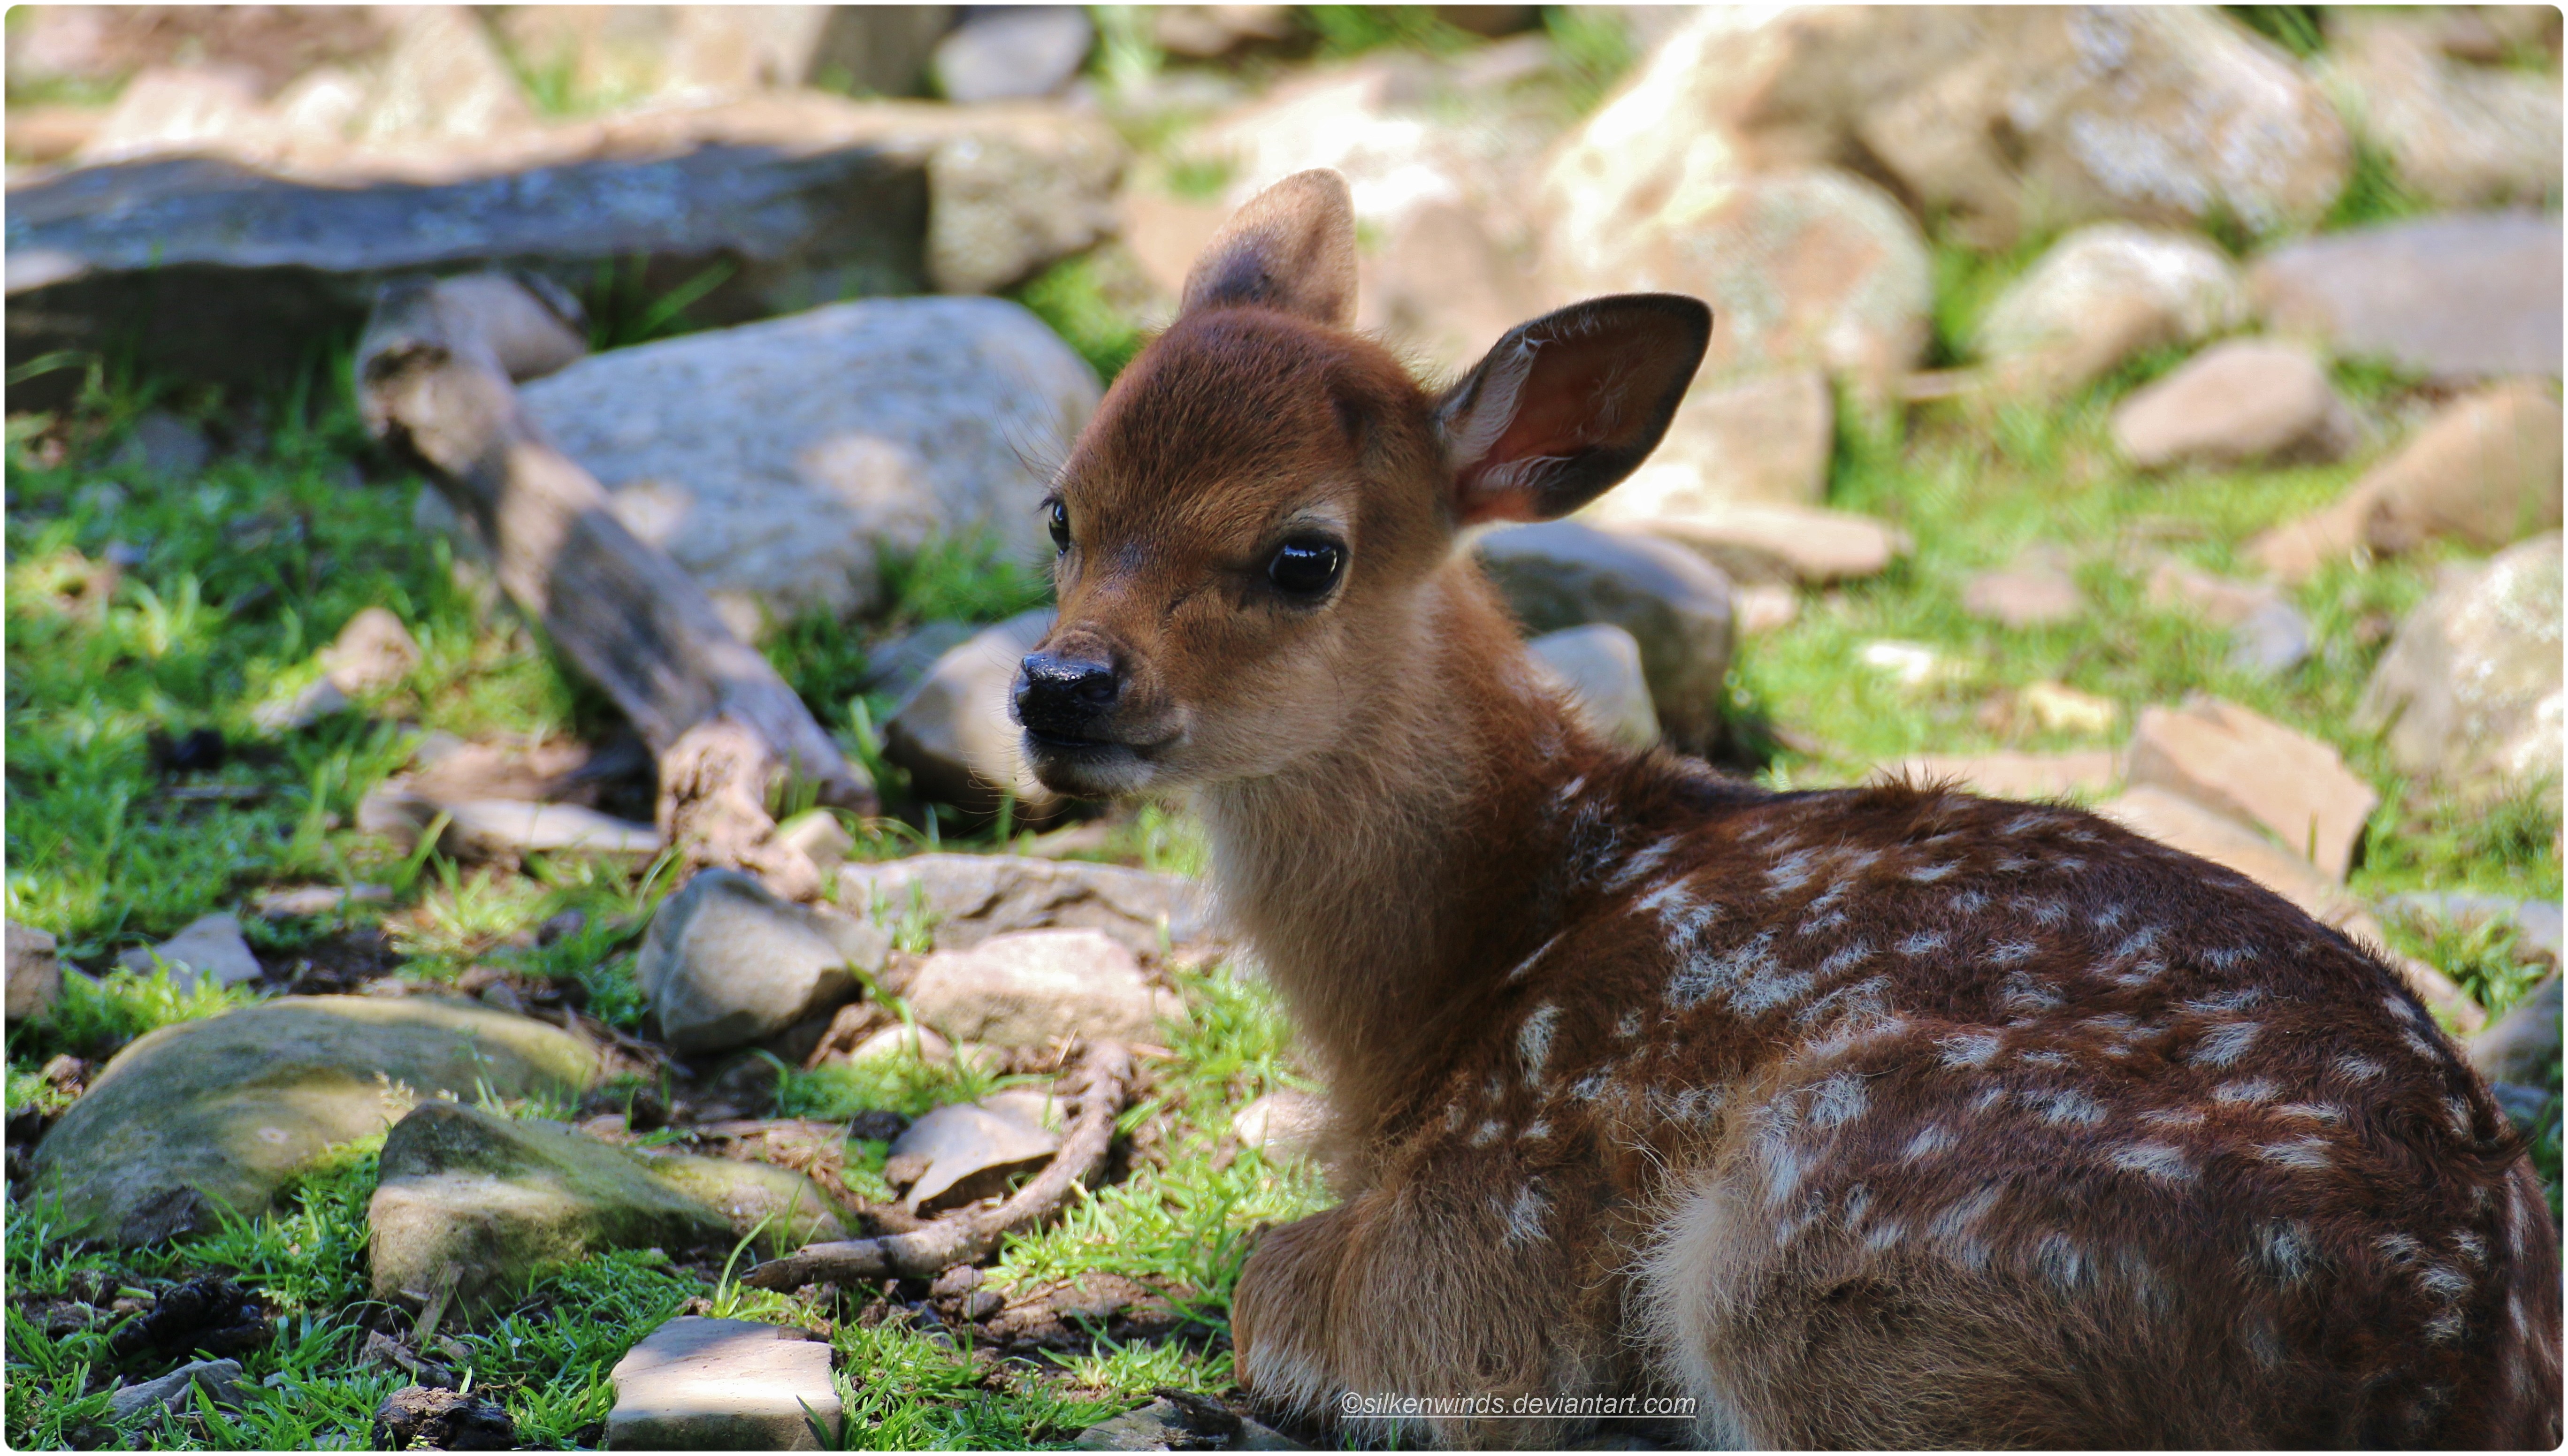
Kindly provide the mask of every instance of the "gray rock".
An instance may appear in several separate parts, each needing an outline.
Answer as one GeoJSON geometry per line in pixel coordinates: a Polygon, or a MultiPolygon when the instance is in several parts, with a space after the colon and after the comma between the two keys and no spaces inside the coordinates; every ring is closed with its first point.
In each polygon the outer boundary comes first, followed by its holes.
{"type": "Polygon", "coordinates": [[[2228,665],[2232,670],[2259,678],[2277,678],[2310,658],[2315,649],[2315,631],[2305,615],[2294,605],[2278,597],[2258,606],[2232,628],[2228,665]]]}
{"type": "Polygon", "coordinates": [[[843,1407],[830,1372],[830,1347],[803,1330],[737,1319],[679,1316],[660,1326],[625,1354],[609,1372],[616,1398],[607,1419],[606,1444],[610,1449],[665,1450],[810,1450],[837,1446],[843,1407]]]}
{"type": "Polygon", "coordinates": [[[971,624],[950,619],[924,623],[868,652],[859,687],[869,693],[884,693],[897,699],[907,697],[947,653],[973,638],[977,629],[971,624]]]}
{"type": "Polygon", "coordinates": [[[1085,1430],[1072,1440],[1070,1449],[1108,1451],[1190,1451],[1194,1450],[1289,1451],[1310,1449],[1253,1419],[1237,1416],[1209,1401],[1192,1402],[1193,1410],[1164,1397],[1085,1430]]]}
{"type": "Polygon", "coordinates": [[[2258,339],[2239,339],[2215,345],[2125,400],[2113,413],[2110,426],[2115,446],[2142,470],[2182,464],[2225,465],[2337,460],[2360,441],[2361,424],[2334,387],[2320,361],[2302,347],[2258,339]]]}
{"type": "MultiPolygon", "coordinates": [[[[372,1434],[376,1450],[508,1450],[518,1445],[512,1420],[503,1406],[440,1386],[412,1385],[393,1391],[375,1409],[372,1434]]],[[[381,1340],[382,1334],[373,1334],[369,1342],[381,1340]]]]}
{"type": "Polygon", "coordinates": [[[53,935],[12,921],[5,923],[6,972],[5,977],[6,1022],[13,1025],[25,1020],[40,1019],[49,1015],[60,996],[62,976],[53,935]]]}
{"type": "Polygon", "coordinates": [[[346,695],[359,696],[395,686],[416,669],[422,659],[419,646],[399,618],[386,608],[371,605],[354,615],[319,657],[327,680],[346,695]]]}
{"type": "Polygon", "coordinates": [[[1660,739],[1659,722],[1642,669],[1638,644],[1627,630],[1605,622],[1541,635],[1525,644],[1536,665],[1552,675],[1563,692],[1570,697],[1607,737],[1632,749],[1646,748],[1660,739]]]}
{"type": "Polygon", "coordinates": [[[281,734],[297,731],[325,719],[351,710],[355,703],[339,686],[325,677],[310,683],[290,696],[272,699],[254,708],[248,715],[252,726],[264,733],[281,734]]]}
{"type": "Polygon", "coordinates": [[[286,177],[230,157],[179,157],[74,170],[13,189],[6,222],[10,350],[91,349],[133,335],[155,372],[185,380],[255,383],[292,375],[315,336],[355,332],[387,279],[518,266],[575,289],[589,285],[602,267],[641,267],[656,289],[688,284],[718,258],[733,268],[685,314],[691,324],[734,323],[865,294],[998,290],[1109,235],[1124,146],[1104,123],[1043,107],[937,108],[802,93],[716,106],[654,109],[473,146],[439,143],[428,156],[355,154],[286,177]]]}
{"type": "Polygon", "coordinates": [[[636,963],[636,980],[666,1040],[680,1051],[720,1050],[749,1044],[851,998],[857,990],[856,972],[871,976],[883,967],[890,941],[881,929],[838,914],[784,902],[752,876],[729,870],[703,870],[656,911],[636,963]]]}
{"type": "Polygon", "coordinates": [[[1076,7],[1012,6],[984,8],[937,42],[931,66],[940,92],[950,101],[962,104],[1051,96],[1070,82],[1085,60],[1096,37],[1085,13],[1076,7]]]}
{"type": "Polygon", "coordinates": [[[116,1390],[110,1397],[110,1420],[120,1424],[154,1412],[168,1411],[183,1414],[195,1410],[195,1387],[200,1386],[220,1405],[237,1406],[242,1396],[240,1384],[243,1368],[238,1360],[227,1358],[190,1362],[165,1375],[116,1390]]]}
{"type": "Polygon", "coordinates": [[[652,1156],[613,1146],[556,1123],[505,1117],[463,1102],[425,1100],[391,1129],[382,1151],[380,1181],[369,1205],[371,1288],[379,1299],[432,1294],[441,1281],[453,1278],[458,1308],[476,1314],[517,1294],[537,1267],[606,1250],[655,1246],[681,1253],[726,1250],[756,1229],[768,1250],[791,1250],[814,1239],[843,1239],[847,1233],[825,1195],[803,1175],[767,1165],[681,1155],[652,1156]]]}
{"type": "Polygon", "coordinates": [[[1027,930],[1057,928],[1096,929],[1137,956],[1204,939],[1214,932],[1213,910],[1201,887],[1185,879],[1121,866],[1020,856],[943,853],[922,855],[872,864],[850,864],[840,871],[840,904],[880,926],[898,925],[916,909],[930,921],[939,949],[970,949],[998,935],[1027,930]]]}
{"type": "Polygon", "coordinates": [[[2558,1094],[2562,1041],[2562,990],[2560,974],[2555,970],[2528,995],[2470,1041],[2467,1053],[2473,1065],[2492,1082],[2545,1086],[2550,1096],[2558,1094]]]}
{"type": "Polygon", "coordinates": [[[923,796],[977,814],[995,813],[1002,794],[1012,795],[1031,817],[1040,817],[1054,800],[1023,761],[1022,730],[1013,718],[1011,702],[1020,663],[1051,628],[1053,611],[1037,608],[984,630],[943,654],[884,725],[884,756],[910,772],[914,789],[923,796]]]}
{"type": "Polygon", "coordinates": [[[441,806],[451,818],[440,843],[448,852],[466,860],[511,860],[529,853],[578,853],[646,859],[658,853],[665,843],[659,830],[651,824],[623,820],[578,805],[528,802],[510,799],[480,799],[449,803],[441,806]]]}
{"type": "Polygon", "coordinates": [[[2528,1135],[2537,1133],[2544,1114],[2557,1102],[2560,1092],[2556,1084],[2545,1086],[2500,1081],[2491,1083],[2490,1090],[2501,1109],[2512,1123],[2528,1135]]]}
{"type": "Polygon", "coordinates": [[[69,1228],[124,1244],[143,1244],[213,1226],[212,1207],[225,1204],[252,1218],[269,1210],[276,1190],[331,1147],[384,1131],[420,1096],[572,1096],[597,1074],[597,1053],[582,1040],[542,1022],[435,999],[287,998],[152,1031],[119,1052],[37,1148],[34,1168],[41,1183],[61,1189],[69,1228]]]}
{"type": "Polygon", "coordinates": [[[2515,212],[2426,217],[2312,238],[2270,251],[2251,268],[2250,285],[2259,311],[2271,330],[2318,340],[2340,357],[2382,357],[2445,381],[2514,374],[2559,377],[2562,319],[2561,226],[2557,218],[2515,212]]]}
{"type": "Polygon", "coordinates": [[[2556,532],[2512,546],[2466,578],[2439,591],[2411,612],[2383,656],[2356,709],[2355,725],[2366,731],[2387,730],[2390,760],[2404,774],[2442,781],[2474,796],[2547,779],[2555,796],[2562,767],[2562,540],[2556,532]]]}
{"type": "Polygon", "coordinates": [[[181,480],[193,477],[202,470],[211,458],[211,447],[201,431],[166,411],[152,410],[139,417],[128,437],[109,457],[108,466],[114,469],[181,480]]]}
{"type": "Polygon", "coordinates": [[[814,808],[777,824],[773,842],[803,854],[824,877],[833,873],[854,847],[854,841],[834,811],[814,808]]]}
{"type": "Polygon", "coordinates": [[[880,598],[879,552],[919,547],[932,538],[988,529],[1006,549],[1033,548],[1044,478],[1028,459],[1072,440],[1100,399],[1094,372],[1030,312],[1002,300],[920,298],[835,304],[790,318],[599,354],[522,390],[529,415],[609,490],[617,515],[642,538],[666,551],[717,596],[750,600],[781,622],[811,608],[842,613],[880,598]]]}
{"type": "Polygon", "coordinates": [[[2494,920],[2510,921],[2528,944],[2547,954],[2555,963],[2562,954],[2563,914],[2559,901],[2516,900],[2509,897],[2459,892],[2408,892],[2393,896],[2387,903],[2390,909],[2434,920],[2466,924],[2494,920]]]}
{"type": "Polygon", "coordinates": [[[912,1123],[890,1146],[884,1175],[895,1184],[909,1184],[905,1205],[914,1212],[936,1212],[1004,1192],[1013,1176],[1037,1169],[1059,1151],[1060,1137],[1031,1120],[984,1105],[952,1104],[932,1109],[912,1123]]]}
{"type": "Polygon", "coordinates": [[[1153,1035],[1158,1019],[1181,1014],[1176,999],[1146,982],[1131,951],[1097,930],[1075,929],[1016,932],[993,937],[968,950],[937,950],[918,967],[903,997],[915,1018],[952,1038],[1008,1046],[1041,1046],[1067,1034],[1093,1038],[1141,1039],[1153,1035]]]}
{"type": "Polygon", "coordinates": [[[157,947],[128,949],[119,959],[120,967],[146,978],[165,965],[172,988],[184,992],[206,977],[222,987],[258,980],[263,970],[245,941],[237,918],[229,913],[214,913],[199,918],[157,947]]]}
{"type": "Polygon", "coordinates": [[[2165,342],[2194,343],[2235,327],[2245,319],[2248,299],[2237,269],[2220,251],[2198,235],[2111,221],[2089,224],[2065,235],[1996,299],[1976,329],[1976,346],[1986,359],[2004,360],[2053,354],[2117,310],[2136,306],[2160,322],[2154,333],[2165,342]]]}
{"type": "Polygon", "coordinates": [[[1623,628],[1635,639],[1660,724],[1671,745],[1685,752],[1706,753],[1719,739],[1735,632],[1728,577],[1683,547],[1639,535],[1564,520],[1491,531],[1476,546],[1477,557],[1525,628],[1539,634],[1603,621],[1623,628]]]}

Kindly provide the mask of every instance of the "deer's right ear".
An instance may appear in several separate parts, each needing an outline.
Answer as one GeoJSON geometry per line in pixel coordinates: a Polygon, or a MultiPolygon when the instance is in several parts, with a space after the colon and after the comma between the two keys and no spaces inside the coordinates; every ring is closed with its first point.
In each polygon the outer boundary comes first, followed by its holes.
{"type": "Polygon", "coordinates": [[[1333,169],[1312,169],[1289,175],[1255,195],[1232,216],[1208,244],[1185,280],[1180,313],[1221,306],[1254,305],[1276,309],[1333,327],[1347,327],[1353,319],[1356,296],[1356,238],[1351,196],[1345,179],[1333,169]]]}
{"type": "Polygon", "coordinates": [[[1459,523],[1553,519],[1582,505],[1631,473],[1658,444],[1689,387],[1709,342],[1713,314],[1702,302],[1679,294],[1635,294],[1592,299],[1512,329],[1437,406],[1434,421],[1455,483],[1454,510],[1459,523]]]}

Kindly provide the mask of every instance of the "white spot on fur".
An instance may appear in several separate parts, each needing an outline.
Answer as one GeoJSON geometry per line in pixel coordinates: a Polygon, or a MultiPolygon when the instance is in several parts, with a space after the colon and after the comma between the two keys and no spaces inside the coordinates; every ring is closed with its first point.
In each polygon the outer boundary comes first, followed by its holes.
{"type": "Polygon", "coordinates": [[[1817,968],[1817,974],[1822,978],[1829,978],[1850,969],[1871,957],[1872,950],[1868,942],[1859,940],[1843,946],[1823,960],[1817,968]]]}
{"type": "Polygon", "coordinates": [[[2343,1110],[2330,1105],[2304,1102],[2282,1104],[2272,1110],[2274,1116],[2313,1120],[2333,1124],[2341,1123],[2346,1119],[2343,1110]]]}
{"type": "Polygon", "coordinates": [[[2483,1239],[2468,1230],[2455,1230],[2452,1235],[2452,1240],[2465,1259],[2475,1268],[2484,1268],[2486,1264],[2486,1247],[2483,1239]]]}
{"type": "Polygon", "coordinates": [[[1518,1191],[1507,1213],[1505,1242],[1510,1246],[1518,1247],[1539,1241],[1545,1237],[1544,1222],[1550,1210],[1550,1202],[1536,1184],[1529,1183],[1518,1191]]]}
{"type": "Polygon", "coordinates": [[[2327,1171],[2334,1166],[2328,1143],[2320,1138],[2302,1138],[2276,1143],[2259,1145],[2256,1151],[2260,1159],[2277,1165],[2307,1171],[2327,1171]]]}
{"type": "Polygon", "coordinates": [[[1517,1135],[1519,1140],[1540,1140],[1548,1138],[1552,1130],[1551,1126],[1547,1120],[1538,1120],[1525,1126],[1517,1135]]]}
{"type": "Polygon", "coordinates": [[[1903,1159],[1915,1161],[1939,1154],[1951,1148],[1956,1140],[1951,1130],[1940,1124],[1930,1124],[1914,1134],[1903,1150],[1903,1159]]]}
{"type": "Polygon", "coordinates": [[[2001,1006],[2020,1015],[2053,1010],[2060,1006],[2061,998],[2055,990],[2034,980],[2027,972],[2016,972],[2003,984],[1998,1000],[2001,1006]]]}
{"type": "Polygon", "coordinates": [[[1934,883],[1952,874],[1959,866],[1951,861],[1920,866],[1907,871],[1905,878],[1918,883],[1934,883]]]}
{"type": "Polygon", "coordinates": [[[2035,1265],[2045,1278],[2064,1291],[2075,1292],[2084,1286],[2087,1272],[2087,1261],[2078,1245],[2064,1234],[2054,1232],[2045,1235],[2037,1242],[2034,1260],[2035,1265]]]}
{"type": "Polygon", "coordinates": [[[1987,1032],[1965,1032],[1940,1039],[1937,1044],[1942,1051],[1942,1060],[1945,1066],[1955,1068],[1983,1066],[2000,1051],[2002,1039],[1998,1034],[1987,1032]]]}
{"type": "Polygon", "coordinates": [[[1799,888],[1813,877],[1812,863],[1816,858],[1815,850],[1803,849],[1786,856],[1764,872],[1768,885],[1767,896],[1772,898],[1799,888]]]}
{"type": "Polygon", "coordinates": [[[1524,1068],[1526,1081],[1530,1084],[1539,1082],[1550,1048],[1560,1013],[1557,1006],[1545,1002],[1527,1016],[1517,1036],[1517,1049],[1524,1068]]]}
{"type": "Polygon", "coordinates": [[[2259,1077],[2227,1082],[2215,1087],[2211,1094],[2214,1101],[2225,1103],[2251,1103],[2269,1101],[2277,1094],[2277,1087],[2271,1080],[2259,1077]]]}
{"type": "Polygon", "coordinates": [[[2394,1016],[2405,1021],[2415,1023],[2421,1020],[2421,1014],[2400,995],[2393,993],[2384,996],[2382,1000],[2385,1008],[2394,1016]]]}
{"type": "Polygon", "coordinates": [[[2106,1112],[2103,1106],[2092,1097],[2075,1090],[2060,1090],[2035,1100],[2037,1111],[2044,1121],[2060,1126],[2092,1126],[2102,1121],[2106,1112]]]}
{"type": "Polygon", "coordinates": [[[1482,1122],[1474,1129],[1468,1140],[1469,1145],[1474,1147],[1485,1146],[1496,1140],[1504,1130],[1502,1124],[1493,1118],[1482,1122]]]}
{"type": "Polygon", "coordinates": [[[1681,836],[1670,835],[1634,853],[1614,876],[1604,883],[1606,892],[1618,892],[1651,874],[1681,844],[1681,836]]]}
{"type": "Polygon", "coordinates": [[[1800,929],[1798,933],[1805,936],[1821,934],[1839,927],[1848,922],[1848,916],[1842,911],[1832,911],[1822,917],[1805,923],[1800,929]]]}
{"type": "Polygon", "coordinates": [[[1615,1027],[1615,1035],[1620,1038],[1629,1038],[1638,1034],[1642,1028],[1644,1020],[1644,1013],[1637,1008],[1625,1013],[1618,1020],[1615,1027]]]}
{"type": "Polygon", "coordinates": [[[1992,945],[1987,954],[1992,965],[2003,966],[2015,965],[2031,958],[2038,953],[2039,947],[2030,941],[2018,940],[2009,940],[1992,945]]]}
{"type": "Polygon", "coordinates": [[[1837,1072],[1813,1086],[1809,1120],[1813,1126],[1823,1128],[1835,1127],[1861,1115],[1866,1110],[1867,1100],[1861,1079],[1850,1072],[1837,1072]]]}
{"type": "Polygon", "coordinates": [[[2055,1050],[2023,1051],[2018,1059],[2028,1065],[2047,1070],[2063,1067],[2070,1061],[2065,1053],[2055,1050]]]}
{"type": "Polygon", "coordinates": [[[1600,1069],[1581,1078],[1570,1088],[1572,1098],[1582,1101],[1593,1101],[1605,1091],[1610,1083],[1610,1076],[1600,1069]]]}
{"type": "Polygon", "coordinates": [[[2135,1143],[2117,1149],[2109,1159],[2118,1168],[2173,1182],[2189,1182],[2196,1176],[2189,1160],[2178,1148],[2162,1143],[2135,1143]]]}
{"type": "Polygon", "coordinates": [[[2258,1260],[2264,1272],[2288,1288],[2300,1284],[2318,1267],[2319,1259],[2307,1225],[2294,1219],[2263,1224],[2259,1229],[2258,1260]]]}
{"type": "Polygon", "coordinates": [[[2249,987],[2212,997],[2193,1000],[2181,1004],[2180,1011],[2202,1017],[2228,1016],[2255,1006],[2263,1000],[2262,989],[2249,987]]]}
{"type": "Polygon", "coordinates": [[[2338,1057],[2333,1064],[2335,1070],[2347,1079],[2360,1082],[2368,1082],[2381,1076],[2385,1069],[2380,1062],[2354,1054],[2338,1057]]]}
{"type": "Polygon", "coordinates": [[[2254,1043],[2261,1031],[2261,1024],[2254,1022],[2234,1022],[2214,1027],[2201,1038],[2193,1051],[2192,1059],[2215,1067],[2226,1067],[2235,1063],[2254,1043]]]}
{"type": "Polygon", "coordinates": [[[1511,983],[1523,978],[1557,945],[1562,936],[1556,934],[1543,943],[1508,972],[1504,980],[1511,983]]]}
{"type": "Polygon", "coordinates": [[[2427,1267],[2417,1277],[2418,1285],[2431,1297],[2446,1304],[2460,1301],[2472,1292],[2472,1282],[2456,1269],[2441,1265],[2427,1267]]]}
{"type": "Polygon", "coordinates": [[[2153,1109],[2140,1114],[2139,1120],[2153,1126],[2174,1128],[2199,1126],[2205,1119],[2205,1114],[2198,1109],[2188,1108],[2153,1109]]]}
{"type": "Polygon", "coordinates": [[[1896,949],[1901,955],[1913,957],[1924,955],[1944,946],[1949,938],[1941,932],[1919,932],[1908,937],[1897,943],[1896,949]]]}
{"type": "Polygon", "coordinates": [[[2251,947],[2224,947],[2201,952],[2203,960],[2215,969],[2224,972],[2230,971],[2241,965],[2253,963],[2257,958],[2257,954],[2251,947]]]}

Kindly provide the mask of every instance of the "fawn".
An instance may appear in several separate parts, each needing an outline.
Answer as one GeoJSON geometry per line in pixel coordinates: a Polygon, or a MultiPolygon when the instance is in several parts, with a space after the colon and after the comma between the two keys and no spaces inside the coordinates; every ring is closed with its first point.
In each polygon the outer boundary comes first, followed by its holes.
{"type": "MultiPolygon", "coordinates": [[[[2489,1092],[2376,957],[2239,876],[2063,805],[2000,802],[1904,781],[1839,791],[1766,792],[1670,753],[1610,747],[1539,683],[1503,606],[1455,542],[1469,523],[1558,517],[1620,480],[1657,444],[1707,346],[1710,311],[1665,294],[1594,299],[1518,327],[1441,395],[1351,329],[1355,240],[1344,180],[1306,171],[1256,196],[1206,248],[1171,324],[1122,375],[1069,454],[1047,508],[1058,557],[1059,622],[1023,667],[1015,700],[1032,768],[1049,787],[1080,796],[1186,793],[1210,830],[1215,888],[1277,987],[1331,1088],[1333,1208],[1269,1233],[1244,1268],[1232,1312],[1240,1378],[1269,1407],[1326,1423],[1354,1396],[1692,1396],[1695,1439],[1728,1446],[2554,1446],[2562,1439],[2558,1238],[2539,1183],[2489,1092]]],[[[1396,1432],[1454,1446],[1557,1445],[1578,1428],[1500,1407],[1396,1432]]]]}

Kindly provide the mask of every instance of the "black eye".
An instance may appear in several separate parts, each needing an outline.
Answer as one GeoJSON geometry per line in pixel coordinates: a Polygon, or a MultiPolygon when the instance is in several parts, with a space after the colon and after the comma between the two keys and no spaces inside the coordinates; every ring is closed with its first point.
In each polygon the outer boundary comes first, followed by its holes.
{"type": "Polygon", "coordinates": [[[1284,543],[1270,560],[1267,570],[1270,580],[1281,592],[1294,597],[1315,598],[1325,594],[1335,585],[1342,571],[1345,555],[1344,548],[1335,542],[1321,538],[1301,538],[1284,543]]]}
{"type": "Polygon", "coordinates": [[[1071,544],[1071,536],[1066,507],[1063,502],[1056,500],[1049,503],[1049,531],[1058,553],[1066,554],[1071,544]]]}

